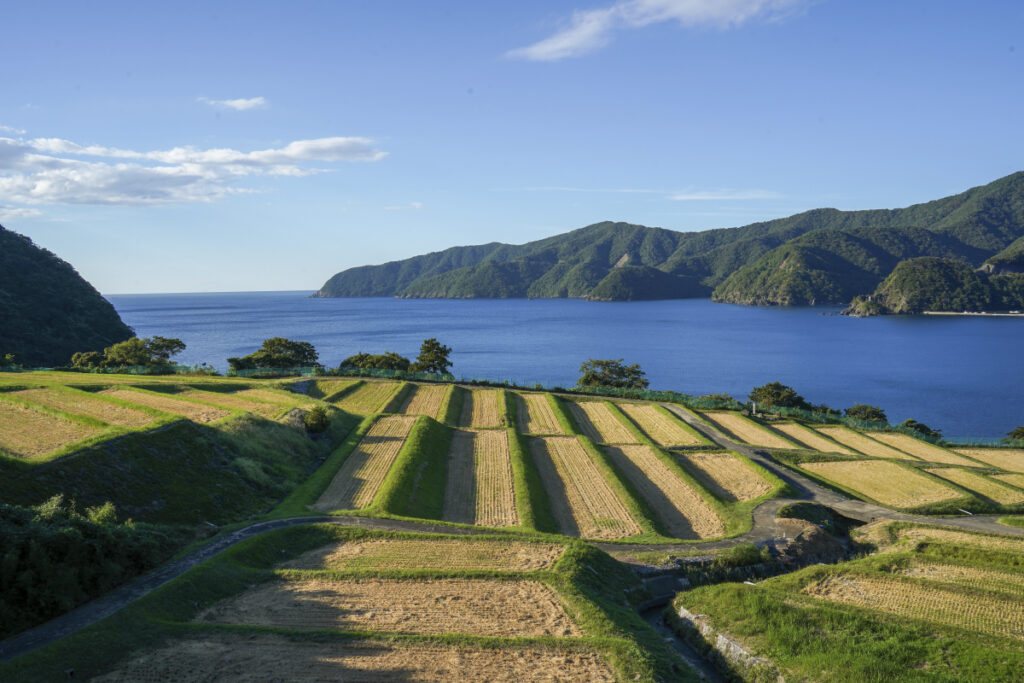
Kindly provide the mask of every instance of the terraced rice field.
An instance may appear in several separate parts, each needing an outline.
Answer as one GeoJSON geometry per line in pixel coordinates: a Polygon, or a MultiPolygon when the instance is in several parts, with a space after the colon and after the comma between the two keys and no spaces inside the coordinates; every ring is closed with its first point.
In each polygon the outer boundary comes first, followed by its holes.
{"type": "Polygon", "coordinates": [[[837,453],[845,455],[855,455],[853,451],[838,443],[828,439],[818,432],[798,423],[775,424],[775,428],[798,443],[806,446],[815,451],[837,453]]]}
{"type": "Polygon", "coordinates": [[[550,569],[565,551],[562,545],[513,541],[501,542],[453,539],[367,539],[335,543],[309,552],[296,559],[283,564],[281,568],[321,570],[368,570],[379,571],[420,569],[454,571],[477,570],[510,571],[529,571],[550,569]]]}
{"type": "Polygon", "coordinates": [[[465,645],[418,644],[363,641],[325,641],[293,640],[273,634],[219,634],[205,634],[200,638],[182,638],[148,651],[120,665],[113,672],[93,680],[109,683],[122,682],[161,683],[165,681],[245,681],[264,680],[357,681],[361,683],[381,683],[395,681],[457,681],[469,683],[539,680],[560,683],[583,681],[613,683],[617,678],[598,653],[586,648],[562,651],[537,645],[511,648],[483,649],[465,645]]]}
{"type": "Polygon", "coordinates": [[[409,415],[425,415],[436,419],[439,409],[446,394],[450,389],[450,385],[414,385],[413,392],[408,396],[398,413],[409,415]]]}
{"type": "Polygon", "coordinates": [[[531,456],[538,469],[553,512],[561,532],[568,535],[600,539],[612,539],[639,534],[641,530],[612,489],[586,451],[575,437],[539,437],[531,440],[531,456]]]}
{"type": "Polygon", "coordinates": [[[412,634],[435,634],[458,633],[470,635],[504,637],[578,637],[582,633],[565,611],[555,591],[537,581],[478,579],[420,579],[416,580],[360,579],[339,580],[314,578],[270,581],[203,611],[197,618],[198,622],[273,627],[307,631],[335,629],[412,634]]]}
{"type": "Polygon", "coordinates": [[[1024,474],[1015,473],[1013,474],[1000,474],[990,475],[990,477],[1024,490],[1024,474]]]}
{"type": "Polygon", "coordinates": [[[908,539],[916,541],[924,541],[929,540],[937,542],[969,547],[1024,553],[1024,538],[1001,535],[989,535],[946,529],[914,526],[897,530],[899,539],[908,539]]]}
{"type": "Polygon", "coordinates": [[[639,443],[637,439],[612,411],[608,404],[598,401],[567,401],[566,405],[569,409],[576,423],[584,434],[596,442],[610,444],[634,444],[639,443]]]}
{"type": "Polygon", "coordinates": [[[232,410],[242,410],[268,418],[273,418],[280,414],[284,409],[281,404],[254,400],[233,394],[189,389],[174,394],[176,396],[198,400],[232,410]]]}
{"type": "Polygon", "coordinates": [[[917,461],[917,459],[910,455],[845,427],[832,426],[834,427],[819,427],[818,431],[835,440],[865,455],[874,457],[917,461]]]}
{"type": "Polygon", "coordinates": [[[1024,593],[1024,574],[1017,572],[1011,572],[975,567],[937,563],[915,560],[911,565],[896,571],[898,575],[956,584],[986,590],[1000,590],[1019,594],[1024,593]]]}
{"type": "Polygon", "coordinates": [[[41,457],[67,445],[99,433],[98,429],[67,420],[6,401],[0,401],[0,448],[13,455],[29,459],[41,457]]]}
{"type": "Polygon", "coordinates": [[[208,423],[230,415],[230,411],[223,409],[158,394],[119,388],[105,389],[99,393],[120,399],[126,402],[149,407],[167,413],[181,416],[198,423],[208,423]]]}
{"type": "Polygon", "coordinates": [[[357,379],[319,379],[314,381],[314,386],[310,386],[309,395],[322,400],[329,400],[335,395],[341,391],[346,389],[361,381],[357,379]]]}
{"type": "Polygon", "coordinates": [[[842,486],[860,493],[884,505],[900,508],[909,508],[961,497],[961,493],[915,471],[884,460],[858,460],[860,461],[807,463],[800,466],[842,486]]]}
{"type": "Polygon", "coordinates": [[[772,485],[743,462],[733,455],[725,452],[687,452],[676,454],[678,458],[687,464],[697,480],[721,499],[732,502],[753,500],[772,491],[772,485]]]}
{"type": "Polygon", "coordinates": [[[379,412],[397,392],[400,385],[392,382],[367,382],[336,403],[343,410],[353,413],[367,415],[379,412]]]}
{"type": "Polygon", "coordinates": [[[942,448],[900,433],[873,433],[872,438],[928,462],[958,465],[970,467],[977,466],[975,462],[942,448]]]}
{"type": "Polygon", "coordinates": [[[971,471],[955,468],[935,468],[926,470],[937,476],[950,481],[968,490],[979,494],[1001,504],[1012,504],[1024,502],[1024,492],[991,480],[982,475],[971,471]]]}
{"type": "Polygon", "coordinates": [[[1024,473],[1024,449],[1000,449],[978,448],[955,449],[959,453],[982,463],[1011,472],[1024,473]]]}
{"type": "Polygon", "coordinates": [[[385,416],[376,421],[357,446],[349,455],[325,491],[312,507],[322,511],[363,508],[371,503],[397,456],[416,419],[411,416],[385,416]]]}
{"type": "Polygon", "coordinates": [[[545,394],[516,394],[518,431],[525,434],[538,435],[565,434],[558,422],[545,394]]]}
{"type": "Polygon", "coordinates": [[[704,441],[686,428],[678,419],[665,414],[657,406],[650,404],[622,403],[617,406],[640,427],[650,438],[663,447],[672,448],[702,445],[704,441]]]}
{"type": "Polygon", "coordinates": [[[314,402],[305,396],[288,392],[279,392],[267,389],[253,388],[249,388],[233,392],[232,394],[241,398],[278,404],[287,407],[305,406],[312,405],[314,402]]]}
{"type": "Polygon", "coordinates": [[[113,425],[127,427],[141,427],[155,420],[152,415],[100,399],[85,391],[66,392],[51,388],[34,388],[15,392],[10,395],[38,404],[73,414],[91,417],[113,425]]]}
{"type": "Polygon", "coordinates": [[[449,463],[442,518],[447,521],[496,527],[515,526],[519,523],[515,502],[513,477],[509,452],[508,435],[505,430],[460,431],[453,436],[449,453],[449,463]]]}
{"type": "Polygon", "coordinates": [[[494,389],[469,389],[465,391],[462,410],[459,421],[460,426],[472,428],[496,428],[504,426],[504,406],[501,400],[501,391],[494,389]]]}
{"type": "Polygon", "coordinates": [[[794,444],[773,433],[761,426],[736,413],[728,412],[706,412],[702,414],[714,424],[733,435],[742,442],[750,445],[768,448],[796,448],[794,444]]]}
{"type": "Polygon", "coordinates": [[[682,479],[660,459],[651,447],[646,445],[625,445],[617,447],[609,446],[605,448],[610,457],[654,510],[671,536],[682,539],[700,539],[721,536],[725,531],[724,522],[711,506],[688,483],[682,479]]]}
{"type": "Polygon", "coordinates": [[[1024,612],[1015,598],[977,592],[965,593],[944,586],[885,578],[840,574],[827,577],[805,587],[802,593],[831,601],[873,609],[888,613],[966,629],[978,633],[1024,640],[1024,612]]]}

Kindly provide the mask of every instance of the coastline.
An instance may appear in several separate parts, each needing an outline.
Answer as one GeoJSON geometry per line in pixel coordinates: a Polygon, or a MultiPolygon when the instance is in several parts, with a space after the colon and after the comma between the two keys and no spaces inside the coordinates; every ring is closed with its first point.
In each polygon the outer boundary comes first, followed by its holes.
{"type": "Polygon", "coordinates": [[[947,316],[965,316],[988,317],[1024,317],[1024,313],[1004,312],[999,313],[989,312],[940,312],[924,311],[922,315],[947,316]]]}

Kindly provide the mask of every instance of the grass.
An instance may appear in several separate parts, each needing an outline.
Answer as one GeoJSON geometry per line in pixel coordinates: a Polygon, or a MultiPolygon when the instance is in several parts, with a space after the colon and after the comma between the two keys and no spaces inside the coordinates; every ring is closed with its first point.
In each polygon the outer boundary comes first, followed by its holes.
{"type": "Polygon", "coordinates": [[[529,450],[525,437],[514,428],[517,423],[517,404],[515,395],[511,392],[504,392],[507,424],[514,426],[508,428],[509,452],[515,490],[517,512],[520,523],[524,528],[549,533],[557,533],[557,523],[551,510],[550,503],[545,493],[539,472],[529,455],[529,450]]]}
{"type": "Polygon", "coordinates": [[[437,420],[443,424],[453,427],[459,426],[458,425],[466,395],[468,391],[462,387],[455,385],[450,385],[447,393],[442,402],[438,411],[437,420]]]}
{"type": "Polygon", "coordinates": [[[402,516],[440,520],[443,512],[443,495],[446,486],[448,453],[453,433],[452,429],[426,416],[418,416],[393,465],[385,477],[369,511],[375,511],[402,516]]]}
{"type": "Polygon", "coordinates": [[[1003,524],[1009,526],[1020,527],[1024,527],[1024,516],[1004,516],[997,519],[998,523],[1003,524]]]}

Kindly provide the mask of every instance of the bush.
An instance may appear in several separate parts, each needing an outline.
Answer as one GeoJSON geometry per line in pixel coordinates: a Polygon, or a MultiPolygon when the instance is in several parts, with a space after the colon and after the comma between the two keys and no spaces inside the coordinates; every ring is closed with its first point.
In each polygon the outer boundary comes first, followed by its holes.
{"type": "Polygon", "coordinates": [[[749,399],[755,403],[764,406],[788,408],[796,408],[810,411],[814,408],[791,387],[778,382],[774,382],[753,388],[749,395],[749,399]]]}
{"type": "Polygon", "coordinates": [[[322,433],[329,427],[329,419],[326,409],[322,406],[317,405],[310,409],[303,417],[306,430],[311,433],[322,433]]]}
{"type": "Polygon", "coordinates": [[[882,408],[866,404],[855,404],[845,410],[845,416],[866,421],[870,421],[888,423],[888,417],[882,408]]]}

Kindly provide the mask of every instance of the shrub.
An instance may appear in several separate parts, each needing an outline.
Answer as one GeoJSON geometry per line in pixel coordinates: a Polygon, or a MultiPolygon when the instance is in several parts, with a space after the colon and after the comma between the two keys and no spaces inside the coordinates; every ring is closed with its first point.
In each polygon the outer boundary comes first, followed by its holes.
{"type": "Polygon", "coordinates": [[[322,433],[329,427],[329,419],[326,409],[322,406],[317,405],[310,409],[303,417],[306,430],[311,433],[322,433]]]}

